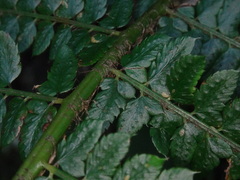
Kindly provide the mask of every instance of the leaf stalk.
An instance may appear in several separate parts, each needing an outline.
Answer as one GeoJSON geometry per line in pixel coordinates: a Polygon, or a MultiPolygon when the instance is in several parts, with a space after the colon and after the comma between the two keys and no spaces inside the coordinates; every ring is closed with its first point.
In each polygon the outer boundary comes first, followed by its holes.
{"type": "Polygon", "coordinates": [[[229,44],[234,47],[239,48],[240,48],[240,43],[239,43],[235,40],[226,36],[221,33],[214,30],[215,29],[210,28],[207,26],[200,23],[193,19],[189,18],[182,14],[178,12],[172,10],[168,8],[166,8],[166,12],[171,15],[177,17],[181,19],[191,26],[193,26],[199,29],[200,29],[211,36],[213,35],[214,36],[220,39],[221,39],[229,44]]]}
{"type": "Polygon", "coordinates": [[[65,18],[55,16],[51,16],[34,13],[22,11],[19,11],[7,9],[0,9],[0,13],[15,14],[21,16],[25,16],[39,19],[61,23],[71,25],[75,27],[86,29],[93,31],[101,32],[104,33],[112,35],[119,36],[121,32],[113,30],[104,28],[99,26],[87,24],[65,18]]]}
{"type": "Polygon", "coordinates": [[[167,12],[165,10],[169,0],[160,0],[146,13],[137,21],[133,24],[127,29],[121,33],[117,39],[114,44],[100,61],[94,66],[93,70],[89,73],[69,96],[64,99],[59,110],[57,114],[50,125],[32,151],[22,165],[16,174],[13,180],[20,180],[35,179],[44,167],[37,165],[41,162],[47,162],[52,154],[54,154],[54,150],[57,143],[61,138],[64,134],[68,127],[81,110],[82,110],[84,101],[88,100],[92,95],[98,87],[104,77],[108,75],[110,68],[116,66],[120,57],[128,52],[130,47],[140,39],[138,38],[143,38],[148,28],[153,26],[153,24],[156,24],[161,15],[165,14],[167,12]]]}
{"type": "Polygon", "coordinates": [[[112,74],[113,73],[120,78],[126,81],[142,92],[143,92],[154,99],[158,101],[163,107],[173,111],[180,115],[181,116],[186,120],[194,124],[201,129],[207,132],[211,135],[212,135],[221,139],[227,143],[235,150],[239,152],[240,152],[240,145],[236,143],[230,139],[220,133],[214,128],[205,124],[189,113],[180,108],[173,104],[169,101],[157,93],[149,89],[149,88],[126,75],[120,71],[115,69],[111,69],[112,74]]]}
{"type": "Polygon", "coordinates": [[[53,103],[54,104],[60,104],[62,103],[62,99],[60,98],[53,97],[39,94],[23,91],[10,88],[0,88],[0,93],[2,93],[6,95],[14,96],[23,97],[34,99],[45,101],[48,101],[53,103]]]}

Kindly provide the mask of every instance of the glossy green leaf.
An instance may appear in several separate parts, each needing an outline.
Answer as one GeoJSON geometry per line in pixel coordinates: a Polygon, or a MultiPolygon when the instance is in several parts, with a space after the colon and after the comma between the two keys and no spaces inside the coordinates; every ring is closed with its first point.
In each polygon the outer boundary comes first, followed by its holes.
{"type": "Polygon", "coordinates": [[[56,15],[62,17],[69,18],[73,18],[75,16],[83,9],[84,5],[84,1],[82,0],[65,0],[61,2],[61,5],[56,12],[56,15]]]}
{"type": "Polygon", "coordinates": [[[180,168],[170,168],[172,169],[165,170],[163,171],[158,179],[159,180],[177,180],[175,179],[184,180],[193,180],[194,173],[195,175],[197,172],[192,171],[188,169],[180,168]]]}
{"type": "Polygon", "coordinates": [[[7,108],[7,112],[4,118],[2,123],[1,140],[1,146],[3,147],[9,144],[19,135],[21,127],[23,123],[23,121],[26,117],[27,113],[27,109],[25,103],[22,99],[18,98],[14,98],[8,103],[7,108]]]}
{"type": "Polygon", "coordinates": [[[85,178],[89,180],[103,179],[104,180],[110,180],[116,169],[116,167],[127,153],[129,145],[129,135],[125,133],[114,133],[116,134],[111,134],[102,138],[100,142],[96,145],[94,149],[89,155],[86,166],[86,174],[85,178]]]}
{"type": "Polygon", "coordinates": [[[211,137],[205,132],[197,128],[194,124],[190,123],[185,123],[184,126],[179,128],[175,133],[171,139],[171,143],[170,147],[171,151],[171,156],[176,163],[180,165],[184,165],[191,164],[192,169],[201,170],[211,170],[219,165],[220,161],[219,158],[228,158],[232,155],[232,151],[230,147],[227,143],[222,140],[215,137],[211,137]]]}
{"type": "Polygon", "coordinates": [[[33,46],[33,55],[38,55],[45,51],[46,49],[50,44],[52,37],[53,39],[54,33],[53,24],[50,22],[43,22],[38,24],[39,27],[37,36],[36,37],[33,46]]]}
{"type": "MultiPolygon", "coordinates": [[[[201,131],[191,123],[185,123],[183,126],[176,130],[171,140],[170,148],[171,156],[176,163],[185,165],[190,163],[191,162],[194,155],[196,148],[197,150],[199,137],[201,135],[202,131],[201,131]]],[[[205,151],[205,149],[201,149],[204,151],[205,151]]]]}
{"type": "Polygon", "coordinates": [[[232,180],[236,180],[240,179],[240,173],[239,169],[240,165],[240,153],[239,152],[235,153],[234,153],[229,162],[230,170],[230,171],[225,172],[227,173],[229,172],[230,177],[232,180]]]}
{"type": "Polygon", "coordinates": [[[90,24],[91,23],[103,17],[106,12],[107,8],[106,7],[107,0],[92,0],[90,1],[86,1],[83,12],[81,13],[80,18],[78,15],[78,20],[82,22],[90,24]]]}
{"type": "Polygon", "coordinates": [[[23,52],[24,51],[28,48],[29,48],[31,44],[32,44],[35,37],[37,33],[36,25],[35,24],[35,20],[31,18],[25,17],[20,17],[19,20],[20,30],[20,34],[18,34],[17,40],[19,52],[23,52]]]}
{"type": "Polygon", "coordinates": [[[49,95],[53,96],[60,93],[66,92],[72,89],[73,85],[74,85],[74,81],[77,71],[78,66],[78,62],[74,55],[72,51],[68,46],[64,45],[63,45],[58,52],[58,53],[49,73],[48,74],[48,79],[37,89],[43,94],[49,95]]]}
{"type": "Polygon", "coordinates": [[[223,113],[223,123],[221,128],[221,132],[226,136],[230,138],[234,141],[238,143],[240,143],[240,101],[239,99],[235,99],[232,103],[225,107],[223,113]]]}
{"type": "Polygon", "coordinates": [[[165,42],[169,41],[170,37],[165,35],[160,34],[156,34],[156,35],[151,36],[143,41],[139,46],[135,47],[131,53],[131,54],[123,56],[122,60],[121,58],[121,63],[125,68],[126,73],[131,77],[137,80],[142,83],[147,81],[147,73],[145,68],[149,67],[151,64],[151,62],[155,60],[160,49],[163,45],[165,42]]]}
{"type": "Polygon", "coordinates": [[[152,155],[140,154],[142,155],[136,155],[131,159],[124,164],[123,167],[118,169],[113,179],[114,180],[122,180],[126,179],[137,180],[143,179],[154,180],[156,179],[162,166],[165,161],[165,159],[160,159],[159,157],[152,155]]]}
{"type": "Polygon", "coordinates": [[[118,116],[120,113],[120,109],[124,109],[126,104],[126,100],[120,95],[117,88],[118,88],[118,81],[114,79],[106,78],[100,86],[102,90],[102,91],[98,93],[94,99],[93,103],[89,112],[88,118],[93,119],[101,120],[109,122],[113,122],[114,118],[118,116]]]}
{"type": "Polygon", "coordinates": [[[60,5],[61,4],[61,0],[41,0],[41,2],[37,7],[37,11],[41,13],[41,14],[45,14],[50,15],[54,13],[60,5]]]}
{"type": "Polygon", "coordinates": [[[72,35],[71,33],[71,29],[68,27],[64,28],[61,28],[57,30],[55,34],[51,43],[50,53],[49,58],[51,59],[55,59],[57,55],[59,50],[62,46],[67,44],[69,41],[72,35]]]}
{"type": "Polygon", "coordinates": [[[177,11],[183,15],[184,15],[190,18],[194,18],[195,13],[194,8],[195,7],[189,6],[185,6],[187,7],[182,7],[177,9],[177,11]]]}
{"type": "Polygon", "coordinates": [[[90,43],[90,38],[91,40],[90,36],[89,32],[88,32],[84,30],[74,30],[76,31],[72,31],[72,36],[69,41],[67,45],[72,49],[75,55],[79,54],[81,50],[85,47],[90,43]]]}
{"type": "Polygon", "coordinates": [[[57,163],[61,166],[63,170],[77,177],[83,176],[84,174],[84,170],[85,166],[83,161],[87,158],[88,153],[92,150],[95,144],[98,140],[101,134],[102,128],[102,122],[97,120],[86,120],[79,124],[76,129],[67,139],[63,139],[61,143],[58,146],[57,163]]]}
{"type": "Polygon", "coordinates": [[[211,1],[207,0],[201,0],[201,2],[199,2],[196,8],[198,16],[197,18],[201,24],[207,25],[208,26],[212,28],[216,28],[218,26],[217,17],[218,14],[221,7],[222,7],[224,0],[215,0],[211,1]]]}
{"type": "Polygon", "coordinates": [[[232,152],[231,148],[225,141],[218,138],[213,137],[209,137],[208,139],[208,143],[213,153],[219,157],[220,158],[229,158],[232,154],[232,152]]]}
{"type": "Polygon", "coordinates": [[[158,151],[160,153],[167,157],[169,153],[169,150],[171,139],[173,135],[177,128],[181,126],[183,122],[181,115],[180,117],[179,115],[167,110],[163,110],[160,115],[154,116],[151,120],[149,124],[155,128],[153,128],[150,129],[150,135],[152,139],[152,141],[154,145],[158,151]]]}
{"type": "Polygon", "coordinates": [[[29,112],[24,120],[24,123],[21,129],[20,137],[21,141],[19,143],[19,148],[21,156],[23,159],[27,157],[33,147],[38,141],[45,130],[46,130],[44,126],[51,122],[56,113],[56,108],[52,107],[48,107],[48,104],[45,102],[35,100],[31,100],[27,105],[28,111],[29,112]]]}
{"type": "Polygon", "coordinates": [[[135,5],[134,9],[132,10],[134,11],[133,14],[135,19],[136,19],[143,15],[156,1],[157,0],[138,0],[135,5]]]}
{"type": "Polygon", "coordinates": [[[125,26],[129,21],[132,13],[133,5],[133,1],[131,0],[117,0],[119,1],[114,1],[114,2],[109,11],[108,13],[107,11],[107,17],[100,21],[100,25],[104,27],[112,29],[115,28],[119,28],[125,26]]]}
{"type": "Polygon", "coordinates": [[[119,122],[119,130],[125,132],[133,134],[140,130],[143,125],[148,123],[149,119],[150,119],[150,115],[159,115],[162,109],[161,105],[156,101],[144,96],[142,96],[138,98],[129,102],[128,103],[125,110],[122,112],[118,120],[119,122]]]}
{"type": "Polygon", "coordinates": [[[17,16],[8,15],[0,17],[0,30],[4,31],[9,34],[12,38],[14,40],[16,40],[16,38],[19,32],[19,25],[17,16]]]}
{"type": "Polygon", "coordinates": [[[221,10],[218,15],[218,27],[220,32],[230,37],[234,37],[239,36],[239,29],[240,13],[239,8],[240,10],[240,4],[238,1],[234,0],[225,0],[224,4],[221,10]],[[230,12],[232,13],[229,13],[230,12]]]}
{"type": "Polygon", "coordinates": [[[183,32],[187,32],[188,30],[188,26],[185,22],[178,18],[172,18],[164,16],[162,17],[161,17],[158,23],[158,24],[160,27],[159,33],[169,35],[167,36],[176,37],[174,38],[181,36],[183,32]]]}
{"type": "Polygon", "coordinates": [[[116,39],[115,37],[109,37],[104,41],[97,43],[95,43],[90,46],[83,49],[78,55],[79,58],[81,62],[81,65],[86,66],[92,65],[93,64],[97,62],[101,59],[103,58],[103,57],[108,51],[112,46],[116,39]]]}
{"type": "Polygon", "coordinates": [[[6,33],[2,31],[0,31],[0,75],[0,87],[4,87],[8,85],[15,79],[19,76],[20,72],[21,72],[20,59],[18,52],[18,49],[12,38],[6,33]]]}
{"type": "Polygon", "coordinates": [[[202,171],[211,170],[219,165],[220,161],[218,157],[218,156],[213,153],[211,148],[208,143],[208,140],[206,139],[202,139],[204,140],[200,141],[196,149],[195,150],[194,156],[193,156],[191,165],[192,169],[200,170],[202,171]]]}
{"type": "Polygon", "coordinates": [[[171,99],[179,103],[184,104],[192,104],[194,99],[194,94],[196,90],[195,86],[196,86],[204,70],[205,64],[205,60],[203,56],[193,56],[189,55],[187,56],[183,56],[177,61],[175,63],[172,67],[170,71],[170,75],[166,77],[168,78],[166,83],[171,95],[171,99]]]}
{"type": "Polygon", "coordinates": [[[194,111],[197,116],[204,122],[209,125],[216,127],[218,127],[222,122],[221,112],[223,109],[225,105],[224,104],[228,102],[230,99],[236,87],[237,87],[238,71],[232,70],[223,70],[225,71],[220,71],[216,73],[211,77],[207,79],[205,83],[201,85],[200,90],[196,92],[194,99],[195,110],[194,111]]]}
{"type": "Polygon", "coordinates": [[[31,11],[35,10],[35,9],[40,2],[42,0],[18,0],[17,4],[17,8],[18,10],[27,11],[31,11]]]}
{"type": "Polygon", "coordinates": [[[181,56],[188,55],[191,53],[195,44],[195,38],[189,37],[178,37],[180,38],[172,39],[165,44],[161,49],[157,57],[155,67],[151,67],[150,70],[150,74],[149,81],[148,81],[152,89],[160,94],[164,93],[169,95],[169,91],[166,86],[166,76],[169,72],[171,67],[175,61],[179,59],[181,56]],[[151,68],[154,68],[156,70],[153,70],[151,68]]]}
{"type": "Polygon", "coordinates": [[[130,84],[128,82],[122,81],[118,81],[117,91],[118,89],[118,91],[123,97],[128,99],[135,98],[135,95],[136,91],[134,87],[130,84]]]}

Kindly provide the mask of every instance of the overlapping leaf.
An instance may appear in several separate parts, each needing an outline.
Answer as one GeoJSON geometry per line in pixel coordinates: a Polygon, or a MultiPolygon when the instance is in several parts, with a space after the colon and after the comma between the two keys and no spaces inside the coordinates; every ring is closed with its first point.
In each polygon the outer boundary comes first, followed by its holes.
{"type": "Polygon", "coordinates": [[[165,170],[163,171],[158,179],[159,180],[173,180],[180,179],[189,180],[193,180],[194,173],[195,175],[197,172],[192,171],[188,169],[180,168],[170,168],[172,169],[165,170]]]}
{"type": "Polygon", "coordinates": [[[140,45],[133,49],[133,50],[130,55],[123,56],[123,57],[121,61],[122,64],[125,68],[126,73],[131,77],[137,80],[142,83],[147,81],[147,72],[145,68],[149,67],[150,66],[152,61],[155,60],[158,53],[160,49],[163,45],[165,43],[171,38],[165,35],[157,34],[156,34],[144,40],[140,45]]]}
{"type": "Polygon", "coordinates": [[[74,84],[74,79],[76,75],[78,66],[77,65],[78,63],[72,51],[68,46],[64,45],[59,50],[56,56],[56,58],[53,64],[49,73],[48,74],[48,80],[43,83],[38,89],[42,94],[50,95],[53,96],[59,93],[70,91],[74,84]]]}
{"type": "Polygon", "coordinates": [[[72,36],[70,27],[66,27],[64,28],[60,27],[56,34],[54,35],[50,49],[50,53],[49,58],[51,59],[55,59],[60,48],[68,43],[70,39],[72,36]]]}
{"type": "Polygon", "coordinates": [[[10,84],[13,80],[17,78],[20,73],[21,69],[20,62],[20,58],[19,56],[17,47],[14,42],[9,35],[2,31],[0,31],[0,74],[0,87],[4,87],[10,84]]]}
{"type": "Polygon", "coordinates": [[[163,110],[160,115],[155,116],[151,119],[150,124],[150,125],[154,127],[150,129],[150,135],[152,139],[152,141],[154,145],[159,152],[165,156],[168,156],[169,152],[170,145],[170,141],[176,129],[182,125],[183,121],[181,116],[177,114],[167,110],[163,110]]]}
{"type": "Polygon", "coordinates": [[[174,39],[173,39],[167,42],[160,50],[155,63],[150,67],[150,71],[149,80],[148,82],[153,90],[161,94],[164,93],[169,95],[169,91],[166,86],[166,75],[168,74],[173,63],[181,57],[181,56],[188,55],[191,53],[195,44],[195,38],[187,37],[182,37],[174,39]]]}
{"type": "Polygon", "coordinates": [[[116,166],[119,165],[119,164],[122,159],[126,154],[128,150],[129,144],[129,135],[125,133],[114,133],[116,134],[111,134],[102,138],[100,142],[96,145],[94,149],[89,155],[86,166],[86,174],[85,178],[91,180],[102,179],[106,180],[110,180],[116,169],[116,166]]]}
{"type": "Polygon", "coordinates": [[[118,87],[122,84],[118,85],[119,82],[117,80],[108,78],[104,80],[100,87],[101,87],[102,91],[98,93],[94,100],[91,108],[89,112],[88,118],[93,119],[101,120],[108,122],[113,122],[115,116],[116,118],[120,113],[120,109],[121,109],[125,108],[126,102],[126,100],[120,95],[118,91],[118,87]]]}
{"type": "Polygon", "coordinates": [[[38,55],[45,51],[46,49],[50,44],[52,37],[53,39],[54,33],[53,24],[50,22],[43,22],[38,24],[39,28],[39,31],[34,42],[33,47],[33,55],[38,55]]]}
{"type": "Polygon", "coordinates": [[[142,155],[136,155],[131,159],[124,164],[123,167],[118,169],[113,179],[114,180],[121,180],[126,179],[137,180],[142,179],[155,180],[157,177],[160,171],[165,160],[166,159],[161,159],[156,156],[152,155],[140,154],[142,155]]]}
{"type": "Polygon", "coordinates": [[[85,169],[85,165],[83,161],[86,160],[88,153],[91,151],[95,144],[98,140],[101,134],[102,128],[102,122],[97,120],[85,120],[85,121],[78,125],[78,126],[74,132],[66,139],[68,140],[62,140],[58,147],[57,162],[62,168],[65,171],[77,177],[83,176],[85,174],[84,169],[85,169]]]}
{"type": "Polygon", "coordinates": [[[209,137],[207,134],[190,123],[186,123],[184,126],[178,129],[173,136],[170,147],[171,151],[171,156],[177,164],[192,164],[192,168],[198,170],[209,170],[214,168],[220,164],[220,158],[228,158],[232,155],[232,151],[229,145],[221,139],[209,137]]]}
{"type": "Polygon", "coordinates": [[[138,98],[129,102],[128,103],[125,110],[122,112],[118,120],[119,122],[119,130],[125,132],[129,132],[127,133],[133,134],[140,130],[143,125],[148,123],[149,119],[150,119],[150,115],[157,115],[161,113],[162,108],[157,101],[156,101],[144,96],[142,96],[138,98]]]}
{"type": "Polygon", "coordinates": [[[183,104],[193,104],[194,94],[196,90],[195,86],[196,86],[204,70],[205,64],[205,60],[203,56],[184,56],[178,61],[174,64],[170,71],[170,75],[168,76],[167,77],[167,86],[169,90],[171,95],[171,99],[172,99],[177,102],[183,104]]]}
{"type": "Polygon", "coordinates": [[[230,99],[234,91],[237,86],[238,75],[238,71],[230,70],[223,70],[225,71],[220,71],[216,73],[211,77],[204,83],[201,85],[200,90],[196,92],[194,99],[195,113],[202,121],[209,125],[216,127],[220,125],[221,125],[222,121],[221,112],[224,108],[224,104],[228,102],[230,99]]]}
{"type": "Polygon", "coordinates": [[[4,118],[2,123],[1,138],[1,146],[3,147],[9,144],[19,135],[21,127],[23,123],[23,121],[26,117],[27,113],[27,108],[24,101],[22,99],[18,98],[14,98],[8,103],[7,108],[7,112],[4,118]]]}
{"type": "Polygon", "coordinates": [[[30,152],[33,147],[37,142],[38,141],[45,130],[44,126],[51,122],[56,113],[56,108],[52,107],[48,107],[48,104],[45,102],[35,100],[31,100],[27,105],[28,111],[29,112],[24,120],[24,122],[21,131],[20,137],[21,141],[19,143],[19,148],[22,158],[26,158],[27,156],[30,152]]]}
{"type": "Polygon", "coordinates": [[[14,41],[15,39],[16,41],[16,38],[19,32],[19,26],[18,17],[16,16],[11,15],[8,15],[0,17],[0,30],[4,31],[10,35],[14,41]]]}
{"type": "Polygon", "coordinates": [[[41,13],[41,14],[45,14],[50,15],[54,13],[60,5],[61,4],[61,0],[41,0],[41,2],[37,7],[37,11],[41,13]]]}
{"type": "Polygon", "coordinates": [[[89,24],[103,17],[106,12],[107,8],[106,9],[107,0],[92,0],[90,1],[86,1],[83,12],[81,14],[78,18],[79,21],[84,22],[89,24]]]}
{"type": "Polygon", "coordinates": [[[75,16],[83,9],[84,5],[84,1],[82,0],[65,0],[61,2],[61,5],[56,12],[56,15],[62,17],[69,18],[73,18],[75,16]]]}
{"type": "Polygon", "coordinates": [[[240,143],[240,101],[239,99],[235,99],[232,103],[225,107],[223,113],[223,123],[221,129],[222,133],[226,136],[230,138],[235,141],[235,142],[240,143]]]}
{"type": "Polygon", "coordinates": [[[37,33],[36,25],[35,24],[35,20],[32,18],[24,17],[20,17],[19,20],[20,33],[18,35],[17,40],[19,52],[23,52],[24,51],[28,48],[29,48],[31,44],[32,44],[37,33]]]}
{"type": "Polygon", "coordinates": [[[133,7],[133,1],[131,0],[117,0],[119,1],[114,1],[111,8],[110,9],[108,13],[107,11],[107,17],[100,21],[101,26],[103,26],[111,29],[115,28],[119,28],[124,26],[129,22],[131,15],[133,7]]]}
{"type": "Polygon", "coordinates": [[[33,0],[35,1],[29,0],[18,0],[17,3],[17,9],[24,11],[33,11],[37,6],[40,2],[42,0],[33,0]]]}

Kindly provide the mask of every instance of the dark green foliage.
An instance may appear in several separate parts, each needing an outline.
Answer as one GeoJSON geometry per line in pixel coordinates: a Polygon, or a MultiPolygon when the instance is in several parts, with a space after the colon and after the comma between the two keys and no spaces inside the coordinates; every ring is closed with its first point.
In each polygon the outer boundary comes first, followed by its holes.
{"type": "Polygon", "coordinates": [[[86,176],[85,178],[90,180],[101,179],[111,179],[110,177],[115,173],[116,167],[120,162],[127,152],[128,151],[129,143],[129,135],[124,133],[115,133],[102,138],[99,144],[96,145],[94,149],[89,155],[86,166],[86,176]]]}
{"type": "Polygon", "coordinates": [[[114,1],[111,8],[107,13],[107,17],[100,21],[100,25],[104,27],[106,27],[110,29],[123,27],[124,26],[129,22],[131,16],[133,5],[133,1],[131,0],[117,0],[119,1],[114,1]]]}
{"type": "MultiPolygon", "coordinates": [[[[35,179],[73,179],[78,178],[92,180],[104,179],[109,180],[147,179],[160,180],[182,179],[191,180],[196,172],[204,171],[211,171],[219,165],[221,159],[228,160],[227,176],[233,179],[239,179],[240,123],[240,100],[234,97],[239,96],[239,70],[240,46],[232,38],[239,36],[240,6],[236,0],[201,0],[194,6],[181,7],[175,11],[185,15],[185,17],[178,16],[167,11],[170,15],[160,17],[157,28],[153,28],[152,22],[142,29],[145,23],[140,19],[135,29],[141,29],[142,33],[136,31],[131,36],[128,29],[156,0],[137,1],[127,0],[51,0],[0,0],[0,92],[4,92],[0,97],[0,146],[5,147],[19,137],[19,152],[23,158],[30,157],[38,157],[37,161],[32,161],[35,169],[42,167],[49,171],[49,177],[36,177],[40,172],[33,175],[35,179]],[[29,93],[25,99],[12,97],[18,94],[4,93],[5,87],[14,87],[13,81],[19,76],[21,69],[18,52],[22,52],[28,49],[32,51],[32,55],[37,56],[49,51],[49,66],[47,81],[43,82],[37,89],[50,103],[37,100],[29,93]],[[141,154],[127,154],[133,137],[144,127],[149,130],[152,142],[158,152],[171,160],[174,166],[187,167],[196,171],[180,168],[163,169],[165,160],[153,155],[141,154]],[[78,71],[83,69],[91,72],[86,77],[78,87],[75,80],[78,71]],[[111,60],[121,59],[121,64],[112,63],[111,60]],[[75,121],[65,133],[67,128],[75,116],[75,121]],[[194,19],[195,23],[187,21],[186,17],[194,19]],[[58,106],[54,103],[62,103],[55,117],[58,106]],[[63,98],[54,100],[49,96],[55,96],[63,98]],[[139,34],[137,42],[131,38],[139,34]],[[60,129],[48,128],[49,124],[60,129]],[[211,27],[209,33],[204,25],[211,27]],[[91,95],[85,89],[96,93],[91,95]],[[50,149],[56,145],[56,152],[50,149]],[[41,152],[49,153],[48,157],[41,152]],[[202,23],[198,27],[196,21],[202,23]],[[122,71],[112,70],[118,68],[122,71]],[[82,65],[86,67],[78,69],[82,65]],[[219,31],[219,35],[214,30],[219,31]]],[[[156,9],[153,14],[159,13],[156,9]]]]}
{"type": "Polygon", "coordinates": [[[23,121],[26,117],[27,113],[27,108],[24,101],[22,99],[18,98],[14,98],[8,103],[7,108],[7,112],[2,121],[1,138],[1,147],[7,146],[9,144],[19,135],[21,126],[23,125],[23,121]]]}
{"type": "Polygon", "coordinates": [[[141,129],[145,123],[146,125],[150,118],[150,115],[158,115],[161,111],[162,108],[161,107],[157,102],[147,97],[146,97],[143,96],[131,101],[127,104],[126,109],[122,112],[120,117],[119,118],[119,130],[125,132],[132,134],[136,133],[137,131],[141,129]]]}
{"type": "Polygon", "coordinates": [[[75,16],[83,9],[84,5],[84,1],[82,0],[69,0],[65,1],[62,1],[61,5],[60,6],[56,12],[56,15],[62,17],[69,18],[73,18],[75,16]]]}
{"type": "Polygon", "coordinates": [[[50,49],[50,57],[48,58],[53,59],[55,59],[59,50],[62,46],[67,44],[72,36],[70,27],[66,27],[64,28],[60,27],[58,32],[54,35],[52,43],[50,49]]]}
{"type": "Polygon", "coordinates": [[[215,127],[219,127],[222,123],[221,111],[223,110],[224,106],[224,104],[228,102],[230,99],[234,91],[237,86],[237,82],[239,73],[237,71],[231,70],[227,71],[225,70],[216,73],[205,82],[202,85],[199,91],[196,92],[194,99],[194,104],[195,108],[194,112],[201,120],[207,124],[215,127]]]}
{"type": "Polygon", "coordinates": [[[92,0],[90,1],[86,1],[83,12],[79,15],[78,20],[82,22],[89,23],[89,24],[103,17],[106,12],[107,8],[106,7],[107,0],[92,0]]]}
{"type": "Polygon", "coordinates": [[[158,180],[171,180],[180,179],[189,180],[193,180],[193,175],[197,173],[198,172],[191,171],[187,169],[179,168],[172,168],[168,170],[164,170],[161,174],[158,180]]]}
{"type": "Polygon", "coordinates": [[[194,94],[196,90],[195,86],[196,86],[204,70],[205,65],[205,61],[204,57],[200,56],[184,56],[178,61],[174,64],[170,71],[170,75],[168,76],[167,77],[167,86],[169,90],[171,95],[171,99],[179,103],[184,104],[192,104],[194,99],[194,94]]]}
{"type": "Polygon", "coordinates": [[[159,172],[160,171],[165,160],[163,159],[158,158],[157,156],[149,155],[141,154],[143,155],[135,155],[131,160],[126,162],[123,166],[123,167],[118,169],[113,179],[114,180],[119,180],[128,179],[126,178],[133,180],[145,179],[152,180],[156,179],[159,172]]]}
{"type": "Polygon", "coordinates": [[[222,127],[220,128],[223,134],[234,140],[235,142],[240,143],[240,113],[239,109],[240,107],[240,103],[239,99],[235,99],[232,103],[228,104],[229,105],[225,107],[223,111],[223,120],[222,127]]]}
{"type": "Polygon", "coordinates": [[[0,72],[1,70],[0,79],[0,87],[4,87],[10,84],[20,73],[21,69],[20,62],[20,58],[18,54],[18,50],[14,42],[9,35],[5,33],[2,31],[0,31],[0,72]]]}
{"type": "Polygon", "coordinates": [[[38,55],[45,51],[46,49],[50,44],[52,37],[53,39],[54,33],[53,24],[45,21],[46,22],[40,22],[38,25],[38,31],[39,31],[34,42],[33,47],[33,55],[38,55]]]}
{"type": "Polygon", "coordinates": [[[30,46],[33,42],[35,37],[36,37],[37,31],[35,21],[33,18],[24,17],[20,17],[19,19],[19,23],[20,31],[17,38],[17,41],[19,52],[22,52],[29,48],[30,46]]]}
{"type": "Polygon", "coordinates": [[[64,45],[59,49],[57,53],[56,58],[49,73],[48,74],[48,80],[43,83],[38,89],[42,94],[53,96],[59,93],[70,91],[74,84],[74,79],[76,75],[77,69],[77,65],[78,63],[72,51],[68,46],[64,45]]]}
{"type": "Polygon", "coordinates": [[[55,107],[50,106],[45,102],[34,100],[30,100],[27,105],[28,111],[29,112],[25,118],[24,121],[21,131],[20,137],[19,148],[22,158],[25,159],[30,152],[33,147],[37,142],[40,138],[43,133],[46,129],[45,126],[47,126],[52,120],[56,113],[57,112],[55,107]]]}
{"type": "Polygon", "coordinates": [[[118,116],[120,114],[120,110],[125,108],[126,102],[126,101],[117,90],[119,86],[118,83],[121,82],[113,79],[105,79],[101,85],[102,92],[98,93],[94,100],[94,101],[89,111],[89,113],[88,118],[93,119],[99,120],[100,121],[113,122],[114,118],[118,116]]]}
{"type": "Polygon", "coordinates": [[[85,165],[83,161],[87,159],[87,154],[91,151],[95,144],[98,140],[101,134],[102,127],[101,124],[103,123],[98,120],[86,120],[78,126],[74,132],[66,139],[68,140],[62,140],[62,141],[58,146],[58,151],[57,162],[62,168],[62,169],[71,174],[77,177],[84,176],[85,174],[85,165]]]}

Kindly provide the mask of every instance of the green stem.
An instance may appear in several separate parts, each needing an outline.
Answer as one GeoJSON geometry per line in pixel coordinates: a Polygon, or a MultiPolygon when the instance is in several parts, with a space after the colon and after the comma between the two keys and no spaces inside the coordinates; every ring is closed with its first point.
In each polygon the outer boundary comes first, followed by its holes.
{"type": "Polygon", "coordinates": [[[7,94],[5,95],[17,96],[30,98],[39,100],[53,102],[51,103],[57,104],[61,104],[63,99],[59,98],[48,96],[43,95],[29,92],[21,91],[22,90],[17,90],[9,88],[0,88],[0,93],[7,94]]]}
{"type": "Polygon", "coordinates": [[[199,29],[203,30],[203,31],[211,36],[214,35],[212,36],[218,37],[218,38],[223,40],[232,46],[239,48],[240,48],[240,43],[239,43],[235,40],[228,37],[216,31],[211,28],[210,28],[207,26],[200,23],[193,19],[187,17],[182,14],[172,10],[168,8],[167,7],[166,12],[169,14],[173,16],[177,17],[181,19],[187,23],[191,26],[193,26],[199,29]]]}
{"type": "Polygon", "coordinates": [[[103,33],[119,36],[120,34],[120,32],[118,31],[108,29],[98,26],[87,24],[72,20],[65,18],[55,16],[51,16],[34,13],[21,11],[5,9],[0,9],[0,13],[3,12],[1,13],[15,14],[21,16],[26,16],[35,18],[60,23],[72,25],[76,27],[82,28],[84,29],[88,29],[92,31],[102,32],[103,33]]]}
{"type": "Polygon", "coordinates": [[[68,97],[64,99],[58,112],[54,119],[37,144],[22,165],[13,179],[16,180],[21,180],[34,179],[41,171],[43,167],[39,167],[39,162],[48,162],[49,158],[54,154],[54,150],[57,143],[61,138],[64,134],[68,127],[72,121],[84,107],[82,106],[93,94],[105,76],[108,75],[110,67],[116,66],[120,57],[128,52],[131,45],[132,45],[141,39],[138,38],[143,38],[143,32],[150,32],[147,28],[152,28],[162,14],[165,14],[165,11],[168,0],[161,0],[156,3],[147,13],[136,22],[127,29],[122,32],[108,52],[106,52],[104,57],[97,63],[93,69],[82,81],[79,85],[68,97]]]}
{"type": "Polygon", "coordinates": [[[151,90],[144,85],[138,82],[130,77],[126,75],[120,71],[119,70],[111,69],[112,74],[113,73],[120,78],[128,82],[133,85],[133,86],[146,94],[156,100],[162,104],[162,106],[175,112],[181,116],[188,121],[194,124],[198,127],[205,131],[206,131],[210,134],[223,140],[231,146],[231,147],[239,152],[240,152],[240,145],[234,142],[230,139],[226,137],[217,131],[216,129],[205,124],[187,112],[176,106],[166,99],[162,97],[162,96],[151,90]]]}
{"type": "Polygon", "coordinates": [[[44,162],[41,162],[41,165],[51,173],[61,178],[61,179],[72,180],[77,180],[77,179],[70,175],[65,172],[64,172],[60,170],[54,166],[48,164],[44,162]]]}

